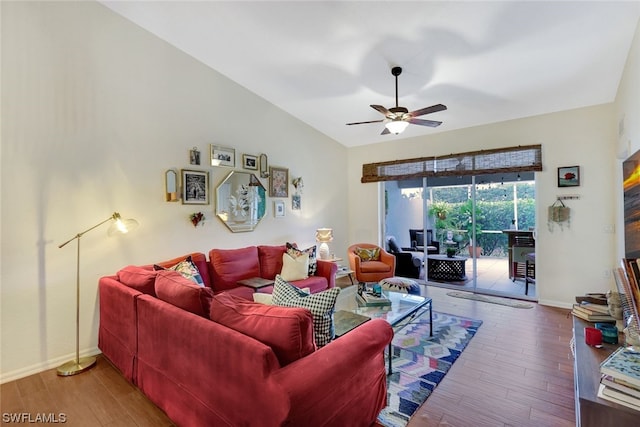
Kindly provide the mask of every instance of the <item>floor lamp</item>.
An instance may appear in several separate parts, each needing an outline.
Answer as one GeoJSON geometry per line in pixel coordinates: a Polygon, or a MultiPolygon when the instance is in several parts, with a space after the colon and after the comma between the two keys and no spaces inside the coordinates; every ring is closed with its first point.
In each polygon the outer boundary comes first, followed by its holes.
{"type": "Polygon", "coordinates": [[[138,226],[138,222],[134,219],[129,219],[123,220],[119,213],[115,212],[109,218],[78,234],[59,246],[61,248],[75,240],[77,241],[76,285],[76,352],[75,359],[65,363],[57,368],[57,374],[60,376],[69,376],[81,373],[91,368],[96,362],[96,357],[94,356],[80,358],[79,355],[80,299],[80,241],[82,236],[88,232],[110,221],[114,221],[108,229],[108,235],[111,236],[126,233],[138,226]]]}

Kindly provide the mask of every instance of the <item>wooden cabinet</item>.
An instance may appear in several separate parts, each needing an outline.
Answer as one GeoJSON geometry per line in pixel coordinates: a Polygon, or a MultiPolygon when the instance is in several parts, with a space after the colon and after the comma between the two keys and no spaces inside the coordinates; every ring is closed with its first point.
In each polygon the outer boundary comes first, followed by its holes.
{"type": "Polygon", "coordinates": [[[600,378],[599,364],[619,346],[605,343],[603,349],[597,349],[587,345],[584,339],[584,328],[593,324],[574,317],[573,321],[575,345],[574,358],[574,377],[576,425],[583,427],[636,427],[640,425],[640,412],[601,398],[597,397],[600,378]]]}

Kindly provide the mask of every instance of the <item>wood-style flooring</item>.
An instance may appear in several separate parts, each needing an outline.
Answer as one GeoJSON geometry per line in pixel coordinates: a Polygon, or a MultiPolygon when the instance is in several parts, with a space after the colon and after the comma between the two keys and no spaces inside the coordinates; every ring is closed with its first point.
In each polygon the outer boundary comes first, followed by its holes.
{"type": "MultiPolygon", "coordinates": [[[[572,323],[567,310],[536,305],[531,309],[520,309],[446,296],[447,289],[430,287],[425,291],[434,300],[434,310],[483,320],[483,325],[447,375],[410,421],[409,427],[434,426],[480,427],[485,426],[575,426],[572,362],[569,344],[572,333],[572,323]]],[[[103,358],[99,358],[97,366],[85,373],[70,377],[57,377],[54,369],[1,385],[0,407],[3,418],[8,414],[64,414],[67,426],[172,426],[171,421],[137,389],[131,385],[103,358]]]]}

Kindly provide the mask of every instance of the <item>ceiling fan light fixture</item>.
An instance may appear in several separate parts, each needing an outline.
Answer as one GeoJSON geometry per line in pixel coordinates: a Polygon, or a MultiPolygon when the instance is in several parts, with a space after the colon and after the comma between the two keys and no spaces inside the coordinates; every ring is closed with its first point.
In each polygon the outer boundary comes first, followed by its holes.
{"type": "Polygon", "coordinates": [[[396,119],[386,123],[385,127],[392,133],[397,135],[403,132],[407,127],[409,123],[409,122],[400,119],[396,119]]]}

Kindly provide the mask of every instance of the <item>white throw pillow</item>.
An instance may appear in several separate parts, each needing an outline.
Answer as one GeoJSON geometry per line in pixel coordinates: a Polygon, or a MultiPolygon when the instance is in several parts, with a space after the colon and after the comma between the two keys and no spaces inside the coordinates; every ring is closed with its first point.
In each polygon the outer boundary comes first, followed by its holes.
{"type": "Polygon", "coordinates": [[[309,254],[303,254],[294,258],[285,252],[283,255],[283,266],[280,274],[284,280],[291,281],[302,280],[308,278],[309,258],[309,254]]]}

